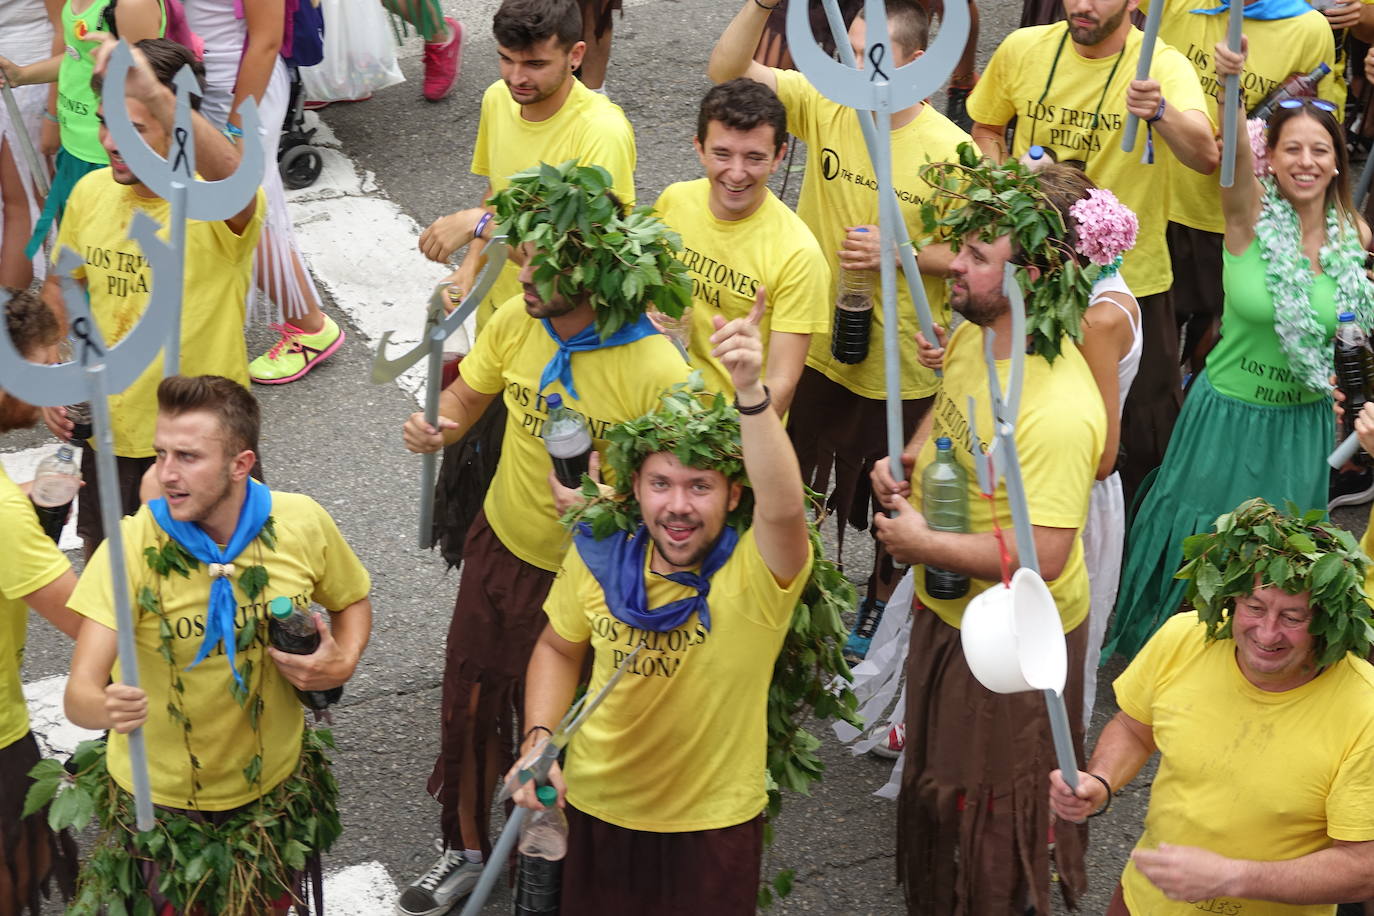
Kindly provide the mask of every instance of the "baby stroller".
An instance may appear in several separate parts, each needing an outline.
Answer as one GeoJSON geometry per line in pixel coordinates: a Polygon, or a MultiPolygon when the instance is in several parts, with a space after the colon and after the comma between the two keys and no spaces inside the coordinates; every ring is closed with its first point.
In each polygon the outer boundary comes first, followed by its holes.
{"type": "Polygon", "coordinates": [[[304,91],[299,68],[293,65],[288,65],[290,80],[290,96],[277,153],[278,167],[285,189],[298,190],[311,186],[321,174],[323,164],[322,154],[311,144],[318,128],[305,129],[304,91]]]}

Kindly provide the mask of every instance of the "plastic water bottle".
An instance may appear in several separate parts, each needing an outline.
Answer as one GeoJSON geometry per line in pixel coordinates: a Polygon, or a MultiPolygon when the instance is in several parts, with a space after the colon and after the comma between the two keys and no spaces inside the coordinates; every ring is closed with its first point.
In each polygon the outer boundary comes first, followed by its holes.
{"type": "Polygon", "coordinates": [[[1033,172],[1056,162],[1056,157],[1053,151],[1039,145],[1032,145],[1020,159],[1020,163],[1033,172]]]}
{"type": "Polygon", "coordinates": [[[79,465],[74,459],[74,451],[71,445],[61,445],[55,453],[46,457],[39,463],[30,491],[30,497],[44,532],[56,543],[69,516],[72,504],[81,486],[82,477],[79,465]]]}
{"type": "MultiPolygon", "coordinates": [[[[839,273],[832,333],[832,355],[839,363],[856,364],[863,361],[868,355],[873,308],[873,271],[855,270],[840,268],[839,273]]],[[[857,232],[868,232],[867,227],[858,227],[857,232]]]]}
{"type": "MultiPolygon", "coordinates": [[[[968,531],[968,475],[955,459],[949,437],[939,437],[936,441],[935,461],[926,467],[922,475],[923,510],[928,524],[933,530],[964,533],[968,531]]],[[[925,566],[925,590],[932,598],[951,600],[964,596],[970,587],[967,575],[925,566]]]]}
{"type": "Polygon", "coordinates": [[[82,403],[66,406],[66,418],[73,423],[73,430],[71,436],[72,441],[83,441],[91,438],[93,434],[92,413],[89,402],[82,403]]]}
{"type": "Polygon", "coordinates": [[[1284,100],[1299,98],[1312,98],[1317,96],[1317,84],[1332,71],[1330,66],[1323,62],[1309,73],[1293,73],[1267,94],[1249,113],[1248,118],[1257,118],[1267,121],[1284,100]]]}
{"type": "MultiPolygon", "coordinates": [[[[283,652],[299,655],[310,655],[316,651],[321,640],[312,616],[300,611],[289,598],[278,596],[269,603],[270,614],[268,623],[269,637],[272,646],[283,652]]],[[[296,688],[296,693],[305,706],[313,710],[321,711],[340,700],[343,692],[343,687],[339,686],[322,691],[306,691],[296,688]]]]}
{"type": "Polygon", "coordinates": [[[592,440],[587,424],[581,415],[564,406],[561,395],[556,393],[548,396],[549,416],[543,427],[543,437],[557,477],[562,485],[571,489],[580,489],[582,476],[588,471],[592,440]]]}
{"type": "Polygon", "coordinates": [[[1346,397],[1344,405],[1344,425],[1347,436],[1354,431],[1354,421],[1370,396],[1369,387],[1374,378],[1374,351],[1371,351],[1368,335],[1357,323],[1355,313],[1343,312],[1338,315],[1338,326],[1335,336],[1335,365],[1338,386],[1346,397]]]}
{"type": "Polygon", "coordinates": [[[559,909],[562,860],[566,854],[568,829],[567,821],[561,809],[556,807],[557,791],[553,786],[539,786],[536,796],[545,807],[530,814],[523,825],[518,848],[520,855],[513,911],[520,916],[557,913],[559,909]]]}

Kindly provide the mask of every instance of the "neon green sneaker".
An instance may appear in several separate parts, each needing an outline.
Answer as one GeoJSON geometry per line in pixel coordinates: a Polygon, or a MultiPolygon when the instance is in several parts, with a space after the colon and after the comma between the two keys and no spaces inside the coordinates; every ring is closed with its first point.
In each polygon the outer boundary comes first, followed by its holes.
{"type": "Polygon", "coordinates": [[[325,314],[323,326],[319,332],[309,333],[287,322],[270,325],[282,335],[268,352],[252,361],[249,366],[249,374],[252,381],[262,384],[285,384],[299,379],[337,351],[344,342],[346,335],[333,319],[325,314]]]}

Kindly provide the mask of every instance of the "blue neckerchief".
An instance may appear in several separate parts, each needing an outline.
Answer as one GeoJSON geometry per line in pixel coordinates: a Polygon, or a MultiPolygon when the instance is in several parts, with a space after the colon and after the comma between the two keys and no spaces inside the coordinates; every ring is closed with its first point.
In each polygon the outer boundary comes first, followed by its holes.
{"type": "MultiPolygon", "coordinates": [[[[1280,20],[1298,16],[1313,9],[1306,0],[1258,0],[1258,2],[1243,7],[1243,18],[1255,20],[1280,20]]],[[[1193,9],[1189,13],[1207,15],[1218,15],[1229,10],[1231,0],[1221,0],[1221,5],[1215,8],[1193,9]]]]}
{"type": "Polygon", "coordinates": [[[637,321],[624,325],[608,338],[603,341],[597,333],[594,322],[570,339],[566,341],[559,337],[548,319],[541,319],[541,323],[558,348],[542,372],[539,387],[540,394],[555,380],[560,381],[570,397],[580,399],[573,383],[571,364],[571,353],[588,351],[624,345],[659,332],[644,314],[637,321]]]}
{"type": "MultiPolygon", "coordinates": [[[[156,499],[148,504],[154,518],[163,531],[201,563],[228,566],[258,535],[271,513],[272,497],[268,487],[250,478],[235,530],[224,550],[195,522],[177,521],[171,517],[165,498],[156,499]]],[[[212,577],[203,642],[196,657],[187,670],[202,661],[219,643],[223,643],[230,667],[236,681],[242,686],[242,680],[235,666],[236,636],[234,627],[237,605],[231,580],[227,575],[212,577]]]]}
{"type": "Polygon", "coordinates": [[[656,609],[647,609],[647,592],[644,573],[645,552],[651,542],[646,526],[642,522],[631,537],[619,532],[602,540],[594,539],[589,525],[581,522],[573,532],[573,541],[582,560],[603,590],[607,606],[613,616],[629,625],[646,631],[666,632],[682,625],[694,611],[707,631],[711,628],[708,600],[711,577],[727,562],[737,544],[740,534],[727,524],[702,563],[700,573],[676,572],[662,577],[678,584],[697,589],[698,595],[677,600],[656,609]]]}

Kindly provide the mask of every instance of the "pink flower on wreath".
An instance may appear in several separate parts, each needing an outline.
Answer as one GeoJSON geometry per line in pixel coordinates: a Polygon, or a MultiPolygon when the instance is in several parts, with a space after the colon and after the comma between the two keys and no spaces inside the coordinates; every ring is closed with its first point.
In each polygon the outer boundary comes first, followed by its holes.
{"type": "Polygon", "coordinates": [[[1138,220],[1134,212],[1121,203],[1111,190],[1096,188],[1088,190],[1088,197],[1078,201],[1070,207],[1070,216],[1075,220],[1078,239],[1075,249],[1094,264],[1107,266],[1134,246],[1138,231],[1138,220]]]}
{"type": "Polygon", "coordinates": [[[1253,172],[1258,178],[1269,174],[1269,169],[1266,125],[1264,119],[1255,118],[1246,120],[1249,140],[1252,152],[1253,172]]]}

